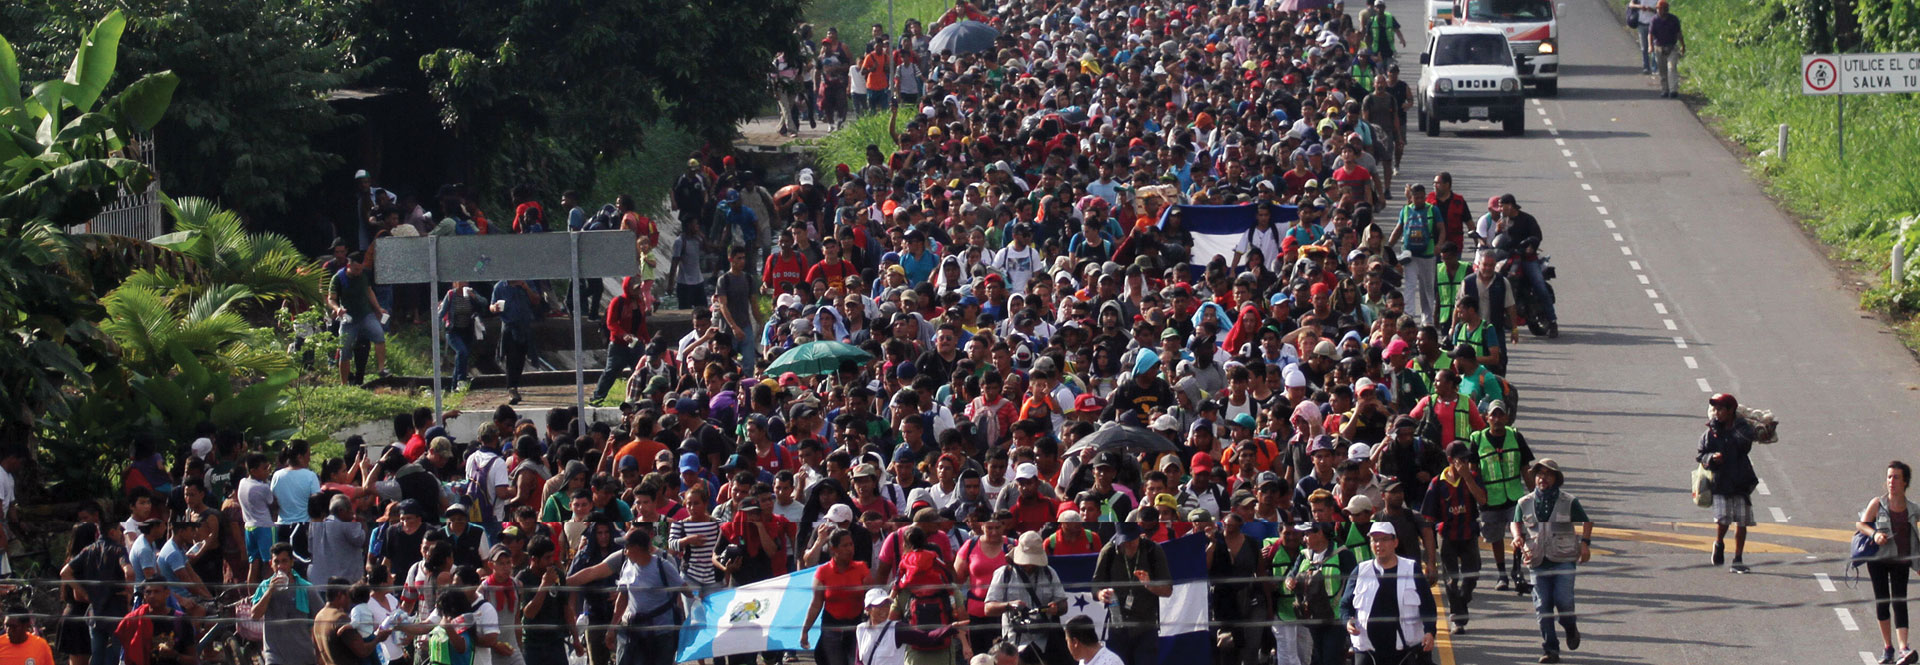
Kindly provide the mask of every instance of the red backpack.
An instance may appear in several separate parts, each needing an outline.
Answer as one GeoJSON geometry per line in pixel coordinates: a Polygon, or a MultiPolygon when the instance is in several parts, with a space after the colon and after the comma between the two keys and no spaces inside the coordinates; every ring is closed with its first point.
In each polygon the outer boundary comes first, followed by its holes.
{"type": "MultiPolygon", "coordinates": [[[[898,585],[909,594],[905,617],[906,623],[918,630],[932,631],[958,620],[952,600],[952,573],[934,550],[917,550],[905,554],[901,559],[902,575],[898,585]]],[[[910,648],[922,651],[940,651],[951,647],[952,635],[948,634],[934,643],[922,646],[910,644],[910,648]]]]}

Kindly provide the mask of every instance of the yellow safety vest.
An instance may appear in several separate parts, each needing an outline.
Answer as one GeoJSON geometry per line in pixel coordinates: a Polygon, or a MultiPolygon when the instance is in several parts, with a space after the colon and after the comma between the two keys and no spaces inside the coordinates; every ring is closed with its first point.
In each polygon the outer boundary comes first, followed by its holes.
{"type": "Polygon", "coordinates": [[[1477,452],[1482,485],[1487,493],[1486,506],[1503,506],[1512,504],[1526,493],[1522,479],[1520,450],[1515,439],[1516,430],[1508,426],[1497,449],[1488,433],[1491,428],[1473,433],[1470,438],[1477,452]]]}

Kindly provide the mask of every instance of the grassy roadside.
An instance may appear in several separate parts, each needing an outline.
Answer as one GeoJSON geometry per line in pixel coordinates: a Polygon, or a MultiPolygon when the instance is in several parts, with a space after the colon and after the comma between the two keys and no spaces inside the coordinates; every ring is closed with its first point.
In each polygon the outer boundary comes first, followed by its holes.
{"type": "MultiPolygon", "coordinates": [[[[876,23],[885,25],[888,21],[888,0],[819,0],[808,9],[808,19],[815,27],[815,39],[825,37],[827,27],[836,27],[851,52],[858,57],[870,37],[871,26],[876,23]]],[[[844,163],[856,168],[864,163],[865,145],[877,144],[885,154],[890,154],[896,146],[888,134],[888,113],[877,113],[858,118],[816,142],[814,149],[816,171],[829,171],[835,164],[844,163]]],[[[952,3],[941,0],[893,0],[894,21],[902,25],[909,19],[917,19],[928,26],[939,18],[952,3]]],[[[912,115],[912,111],[903,109],[903,120],[912,115]]]]}
{"type": "MultiPolygon", "coordinates": [[[[1744,0],[1691,0],[1681,15],[1687,28],[1688,57],[1682,64],[1687,92],[1705,100],[1700,112],[1724,136],[1750,150],[1749,167],[1775,197],[1842,260],[1857,263],[1871,287],[1862,295],[1862,306],[1890,316],[1910,348],[1920,349],[1920,328],[1914,316],[1920,309],[1920,266],[1915,266],[1912,253],[1920,241],[1920,229],[1907,230],[1905,244],[1909,257],[1905,287],[1893,288],[1887,257],[1903,231],[1900,220],[1920,213],[1920,170],[1904,166],[1905,156],[1920,153],[1920,97],[1910,95],[1850,95],[1845,101],[1847,161],[1839,160],[1835,129],[1835,100],[1802,95],[1797,81],[1802,50],[1794,30],[1784,28],[1767,6],[1744,0]],[[1772,153],[1780,124],[1788,124],[1791,134],[1785,160],[1772,153]]],[[[1886,44],[1862,49],[1877,51],[1912,50],[1920,44],[1886,44]]]]}

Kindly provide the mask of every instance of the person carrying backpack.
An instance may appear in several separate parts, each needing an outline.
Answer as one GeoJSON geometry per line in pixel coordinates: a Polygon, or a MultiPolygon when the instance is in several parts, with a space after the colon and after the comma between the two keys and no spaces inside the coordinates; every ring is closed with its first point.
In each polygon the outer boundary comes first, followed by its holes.
{"type": "Polygon", "coordinates": [[[1407,313],[1413,315],[1423,325],[1433,325],[1437,311],[1436,256],[1438,232],[1437,211],[1427,201],[1424,185],[1411,185],[1406,190],[1406,203],[1400,210],[1398,224],[1387,241],[1390,246],[1397,239],[1410,256],[1402,262],[1404,278],[1402,287],[1407,313]]]}
{"type": "Polygon", "coordinates": [[[1092,580],[1098,601],[1107,604],[1107,645],[1128,665],[1158,665],[1160,600],[1172,596],[1171,574],[1165,553],[1157,543],[1143,537],[1139,523],[1129,521],[1119,523],[1111,540],[1098,555],[1092,580]]]}
{"type": "Polygon", "coordinates": [[[1306,662],[1322,665],[1340,663],[1348,649],[1338,598],[1345,588],[1347,574],[1357,565],[1352,550],[1333,547],[1333,524],[1302,524],[1294,528],[1304,533],[1303,545],[1283,583],[1291,598],[1295,618],[1304,624],[1308,645],[1302,645],[1301,651],[1311,651],[1311,657],[1306,662]]]}
{"type": "Polygon", "coordinates": [[[896,612],[905,623],[900,627],[900,640],[907,645],[906,665],[959,665],[972,657],[972,648],[961,636],[966,623],[956,610],[956,588],[951,568],[929,541],[926,530],[908,529],[905,541],[907,550],[900,558],[901,575],[895,584],[896,612]],[[961,655],[956,657],[956,646],[961,655]]]}
{"type": "Polygon", "coordinates": [[[466,482],[462,490],[476,514],[475,518],[490,540],[497,540],[505,515],[504,508],[514,494],[509,478],[507,461],[500,453],[500,434],[497,426],[488,422],[482,426],[479,433],[480,448],[467,458],[465,466],[466,482]]]}

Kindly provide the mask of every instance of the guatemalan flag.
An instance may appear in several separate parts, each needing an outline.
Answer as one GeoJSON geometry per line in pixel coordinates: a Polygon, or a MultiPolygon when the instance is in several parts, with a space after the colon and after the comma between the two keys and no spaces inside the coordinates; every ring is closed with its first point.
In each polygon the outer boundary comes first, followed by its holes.
{"type": "MultiPolygon", "coordinates": [[[[691,608],[687,621],[681,629],[676,661],[685,662],[722,656],[782,650],[801,650],[801,630],[815,591],[814,576],[817,566],[783,576],[715,592],[706,596],[691,608]]],[[[819,644],[820,628],[817,624],[809,636],[809,644],[819,644]]]]}
{"type": "MultiPolygon", "coordinates": [[[[1177,208],[1183,216],[1183,228],[1192,234],[1193,242],[1190,264],[1198,269],[1203,268],[1216,254],[1232,260],[1236,249],[1255,222],[1257,204],[1250,203],[1238,205],[1182,205],[1168,206],[1162,213],[1158,226],[1164,228],[1168,216],[1177,208]]],[[[1272,205],[1272,219],[1276,227],[1285,227],[1298,216],[1297,207],[1288,205],[1272,205]]]]}
{"type": "MultiPolygon", "coordinates": [[[[801,650],[801,628],[813,596],[815,567],[784,576],[715,592],[693,606],[681,630],[676,662],[682,662],[766,651],[801,650]]],[[[1163,663],[1174,654],[1202,655],[1200,662],[1211,662],[1212,642],[1207,624],[1210,610],[1205,558],[1206,541],[1202,536],[1190,535],[1161,545],[1167,556],[1173,584],[1172,596],[1160,600],[1160,644],[1163,663]]],[[[1098,554],[1050,557],[1049,564],[1058,574],[1069,597],[1066,617],[1087,614],[1104,633],[1106,608],[1097,598],[1091,582],[1098,554]]],[[[819,644],[819,625],[809,636],[809,644],[819,644]]]]}

